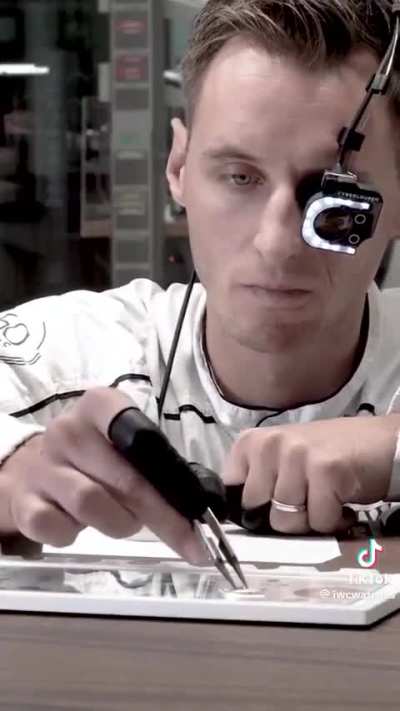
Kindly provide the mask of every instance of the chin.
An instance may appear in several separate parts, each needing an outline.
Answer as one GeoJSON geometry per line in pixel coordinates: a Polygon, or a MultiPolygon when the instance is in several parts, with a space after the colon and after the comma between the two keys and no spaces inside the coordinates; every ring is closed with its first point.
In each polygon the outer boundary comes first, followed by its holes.
{"type": "Polygon", "coordinates": [[[297,346],[306,341],[312,340],[315,335],[317,328],[315,321],[297,320],[276,319],[258,324],[235,322],[232,329],[231,334],[232,338],[238,342],[244,347],[258,352],[271,353],[285,351],[289,348],[297,346]]]}

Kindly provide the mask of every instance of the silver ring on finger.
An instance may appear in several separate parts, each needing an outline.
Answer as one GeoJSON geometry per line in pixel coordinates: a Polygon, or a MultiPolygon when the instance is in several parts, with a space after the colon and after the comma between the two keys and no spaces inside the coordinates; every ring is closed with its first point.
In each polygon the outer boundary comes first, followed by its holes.
{"type": "Polygon", "coordinates": [[[308,509],[305,504],[294,505],[281,502],[275,499],[271,499],[271,506],[277,510],[282,512],[289,513],[300,513],[304,512],[308,509]]]}

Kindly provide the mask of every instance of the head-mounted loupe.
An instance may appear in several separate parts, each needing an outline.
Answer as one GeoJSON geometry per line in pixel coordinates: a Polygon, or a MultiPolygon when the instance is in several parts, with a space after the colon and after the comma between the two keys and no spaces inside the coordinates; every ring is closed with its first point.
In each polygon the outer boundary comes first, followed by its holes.
{"type": "Polygon", "coordinates": [[[306,243],[312,247],[340,253],[354,255],[358,247],[366,240],[373,236],[383,204],[383,199],[380,193],[371,186],[359,181],[358,176],[347,168],[350,153],[361,150],[365,136],[357,130],[367,111],[370,101],[374,95],[382,95],[386,93],[393,70],[393,65],[400,34],[400,0],[394,0],[391,12],[395,18],[395,25],[391,41],[377,72],[371,78],[366,88],[366,95],[350,127],[342,129],[338,138],[339,153],[336,165],[333,169],[324,172],[320,191],[309,198],[305,205],[302,229],[302,237],[306,243]]]}
{"type": "Polygon", "coordinates": [[[355,254],[357,248],[367,239],[372,237],[383,203],[382,195],[369,186],[359,182],[356,175],[349,173],[330,171],[325,171],[322,181],[321,192],[313,196],[308,202],[305,209],[302,231],[303,238],[310,246],[335,252],[350,254],[355,254]]]}

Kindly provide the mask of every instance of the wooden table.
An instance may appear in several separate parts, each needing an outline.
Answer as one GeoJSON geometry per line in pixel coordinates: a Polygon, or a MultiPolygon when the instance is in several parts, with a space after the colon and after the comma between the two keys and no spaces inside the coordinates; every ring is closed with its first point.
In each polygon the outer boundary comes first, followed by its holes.
{"type": "MultiPolygon", "coordinates": [[[[0,711],[71,711],[75,709],[118,711],[328,711],[400,711],[400,615],[396,614],[369,629],[327,628],[274,625],[212,624],[172,621],[73,617],[17,614],[0,614],[0,711]]],[[[383,572],[398,572],[400,565],[400,539],[385,539],[379,568],[383,572]]],[[[355,556],[361,541],[346,541],[341,544],[343,556],[330,564],[331,569],[355,564],[355,556]]]]}

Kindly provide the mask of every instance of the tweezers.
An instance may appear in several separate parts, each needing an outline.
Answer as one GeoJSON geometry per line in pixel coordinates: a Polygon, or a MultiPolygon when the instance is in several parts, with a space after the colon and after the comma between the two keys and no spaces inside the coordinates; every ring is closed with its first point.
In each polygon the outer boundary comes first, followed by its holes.
{"type": "Polygon", "coordinates": [[[217,511],[223,502],[218,492],[210,491],[210,483],[218,483],[218,477],[207,469],[188,464],[170,444],[164,434],[142,413],[137,408],[129,407],[119,413],[109,425],[108,434],[109,438],[116,448],[164,498],[167,502],[189,521],[197,532],[214,565],[234,590],[248,588],[247,582],[238,560],[218,519],[213,510],[217,511]],[[208,525],[212,535],[207,537],[200,524],[200,520],[208,525]],[[230,565],[240,581],[240,585],[231,573],[229,567],[230,565]],[[205,473],[212,475],[207,487],[205,473]]]}
{"type": "Polygon", "coordinates": [[[203,521],[207,524],[211,532],[215,538],[206,534],[202,526],[198,520],[194,521],[194,527],[197,532],[209,555],[211,561],[217,569],[234,590],[243,589],[248,589],[249,586],[238,559],[221,525],[211,509],[208,507],[202,516],[203,521]],[[236,576],[240,581],[240,585],[230,571],[229,566],[231,566],[236,576]]]}

